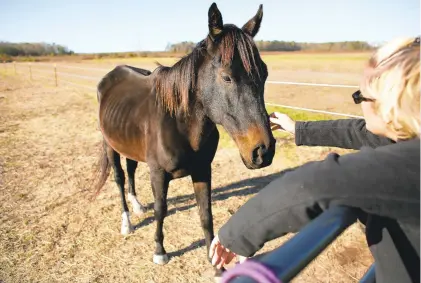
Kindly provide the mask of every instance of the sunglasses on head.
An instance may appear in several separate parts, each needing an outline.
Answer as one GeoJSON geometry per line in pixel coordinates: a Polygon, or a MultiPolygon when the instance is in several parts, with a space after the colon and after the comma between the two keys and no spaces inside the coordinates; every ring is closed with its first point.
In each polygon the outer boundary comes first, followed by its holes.
{"type": "Polygon", "coordinates": [[[369,102],[373,102],[374,100],[375,99],[367,98],[362,95],[360,90],[358,90],[352,94],[352,98],[353,98],[355,104],[359,104],[364,101],[369,102]]]}

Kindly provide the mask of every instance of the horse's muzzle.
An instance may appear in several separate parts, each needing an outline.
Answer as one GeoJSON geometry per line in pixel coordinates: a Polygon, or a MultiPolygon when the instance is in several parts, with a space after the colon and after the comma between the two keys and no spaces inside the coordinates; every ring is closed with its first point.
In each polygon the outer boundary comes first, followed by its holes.
{"type": "Polygon", "coordinates": [[[272,138],[268,148],[266,145],[262,144],[257,145],[252,151],[251,153],[250,164],[249,162],[245,163],[246,167],[249,169],[258,169],[266,167],[272,164],[275,152],[275,148],[276,140],[272,138]]]}

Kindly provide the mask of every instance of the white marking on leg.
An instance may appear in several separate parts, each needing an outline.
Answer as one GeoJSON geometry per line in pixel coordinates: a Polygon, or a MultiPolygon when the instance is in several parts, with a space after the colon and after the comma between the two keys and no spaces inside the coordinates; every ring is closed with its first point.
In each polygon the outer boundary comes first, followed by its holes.
{"type": "Polygon", "coordinates": [[[156,264],[163,265],[167,263],[168,263],[169,259],[167,254],[162,255],[158,255],[154,254],[153,258],[153,262],[156,264]]]}
{"type": "Polygon", "coordinates": [[[133,212],[137,215],[141,215],[146,212],[146,208],[140,204],[136,197],[136,196],[132,195],[134,194],[129,193],[128,195],[128,199],[131,203],[132,204],[133,212]]]}
{"type": "Polygon", "coordinates": [[[122,235],[126,235],[130,234],[133,230],[133,228],[130,222],[130,219],[129,212],[123,212],[122,215],[121,233],[122,235]]]}

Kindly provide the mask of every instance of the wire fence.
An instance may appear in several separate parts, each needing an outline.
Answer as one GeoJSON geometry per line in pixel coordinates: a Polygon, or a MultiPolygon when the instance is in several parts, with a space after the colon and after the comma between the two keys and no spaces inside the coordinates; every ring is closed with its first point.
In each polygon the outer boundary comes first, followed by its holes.
{"type": "MultiPolygon", "coordinates": [[[[30,63],[2,63],[5,73],[13,73],[17,75],[29,76],[29,80],[33,81],[38,78],[54,83],[55,86],[64,85],[96,91],[96,84],[100,81],[103,76],[111,70],[110,68],[105,68],[73,66],[65,64],[30,63]],[[78,73],[72,73],[72,70],[78,70],[78,73]],[[79,72],[86,73],[88,74],[82,74],[79,72]]],[[[354,85],[329,84],[298,82],[282,81],[277,81],[267,80],[266,84],[285,85],[310,86],[318,87],[349,88],[358,89],[358,86],[354,85]]],[[[363,118],[362,116],[307,108],[278,104],[279,103],[266,102],[267,105],[302,111],[354,118],[363,118]]]]}

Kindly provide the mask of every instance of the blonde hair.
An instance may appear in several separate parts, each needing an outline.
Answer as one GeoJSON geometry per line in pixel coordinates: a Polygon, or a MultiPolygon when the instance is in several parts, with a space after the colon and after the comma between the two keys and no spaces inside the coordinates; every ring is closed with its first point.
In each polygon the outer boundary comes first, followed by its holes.
{"type": "Polygon", "coordinates": [[[396,132],[397,138],[402,140],[416,137],[420,137],[420,45],[419,38],[398,38],[388,43],[377,50],[370,59],[367,66],[361,86],[362,92],[375,99],[375,111],[386,123],[389,128],[396,132]]]}

